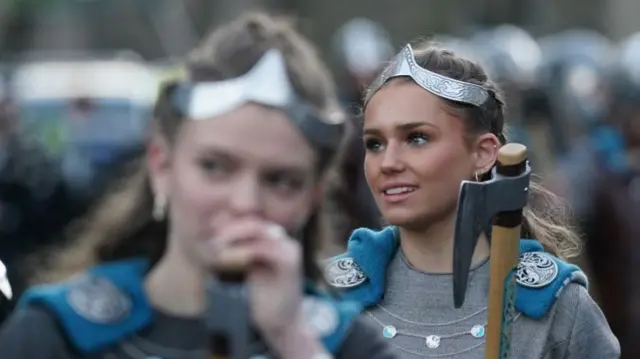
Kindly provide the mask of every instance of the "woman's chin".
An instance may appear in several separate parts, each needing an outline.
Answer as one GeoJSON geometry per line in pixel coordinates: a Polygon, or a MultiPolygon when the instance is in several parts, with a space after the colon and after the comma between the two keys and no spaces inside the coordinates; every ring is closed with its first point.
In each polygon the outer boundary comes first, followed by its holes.
{"type": "Polygon", "coordinates": [[[415,211],[411,211],[405,208],[395,208],[383,212],[383,216],[387,223],[391,225],[400,227],[413,226],[416,222],[420,222],[421,216],[417,213],[415,211]]]}

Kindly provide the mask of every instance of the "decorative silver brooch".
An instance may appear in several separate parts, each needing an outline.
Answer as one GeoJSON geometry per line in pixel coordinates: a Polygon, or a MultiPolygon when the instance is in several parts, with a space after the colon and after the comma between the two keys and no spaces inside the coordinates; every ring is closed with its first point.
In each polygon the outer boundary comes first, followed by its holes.
{"type": "Polygon", "coordinates": [[[67,301],[70,307],[79,315],[92,322],[100,324],[111,324],[116,323],[124,319],[129,315],[132,308],[132,304],[129,297],[120,290],[109,280],[105,278],[88,275],[84,275],[72,283],[67,295],[67,301]]]}
{"type": "Polygon", "coordinates": [[[557,264],[554,260],[551,255],[543,252],[528,252],[521,255],[517,269],[516,276],[517,283],[525,287],[532,288],[541,288],[546,286],[553,282],[557,278],[559,270],[557,264]]]}
{"type": "Polygon", "coordinates": [[[351,257],[337,259],[329,263],[325,268],[325,277],[331,286],[339,288],[349,288],[357,286],[363,283],[367,278],[364,273],[351,257]]]}

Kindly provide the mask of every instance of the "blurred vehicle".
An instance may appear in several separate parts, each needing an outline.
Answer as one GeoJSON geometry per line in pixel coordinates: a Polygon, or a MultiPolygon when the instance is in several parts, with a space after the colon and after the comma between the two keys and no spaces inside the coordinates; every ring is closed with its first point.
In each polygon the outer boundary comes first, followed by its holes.
{"type": "Polygon", "coordinates": [[[144,140],[146,127],[157,92],[159,81],[159,74],[145,63],[135,59],[122,58],[108,59],[74,58],[68,60],[48,59],[29,60],[16,67],[12,75],[12,92],[19,109],[20,127],[24,134],[41,142],[47,150],[62,162],[64,175],[68,182],[80,190],[90,191],[102,177],[100,169],[116,161],[123,153],[139,146],[144,140]]]}

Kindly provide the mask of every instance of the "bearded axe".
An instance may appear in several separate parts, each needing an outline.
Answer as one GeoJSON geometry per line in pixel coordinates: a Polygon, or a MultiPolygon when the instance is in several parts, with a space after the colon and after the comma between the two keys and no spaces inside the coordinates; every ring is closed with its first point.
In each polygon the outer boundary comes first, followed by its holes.
{"type": "Polygon", "coordinates": [[[531,170],[527,160],[527,148],[521,144],[511,143],[500,148],[496,166],[491,170],[491,179],[481,182],[463,181],[461,185],[455,231],[453,280],[455,308],[460,308],[464,302],[472,257],[480,235],[484,233],[488,235],[491,243],[490,264],[490,285],[487,314],[487,322],[485,354],[486,359],[508,358],[510,354],[510,339],[511,327],[515,314],[515,279],[514,274],[519,260],[519,247],[523,208],[527,205],[531,170]]]}

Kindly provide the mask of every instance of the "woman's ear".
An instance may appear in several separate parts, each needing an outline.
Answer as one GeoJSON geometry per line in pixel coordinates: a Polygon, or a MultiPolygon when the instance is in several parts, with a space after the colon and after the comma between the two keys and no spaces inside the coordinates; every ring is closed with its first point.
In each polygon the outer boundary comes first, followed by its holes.
{"type": "Polygon", "coordinates": [[[500,142],[496,135],[491,133],[486,133],[479,136],[476,142],[475,149],[475,171],[479,176],[486,173],[496,164],[498,152],[501,146],[500,142]]]}
{"type": "Polygon", "coordinates": [[[170,148],[166,140],[162,137],[158,135],[154,135],[149,142],[146,153],[146,161],[152,189],[155,195],[168,196],[168,180],[170,165],[170,148]]]}

